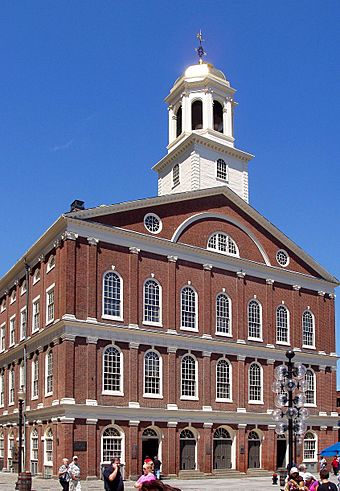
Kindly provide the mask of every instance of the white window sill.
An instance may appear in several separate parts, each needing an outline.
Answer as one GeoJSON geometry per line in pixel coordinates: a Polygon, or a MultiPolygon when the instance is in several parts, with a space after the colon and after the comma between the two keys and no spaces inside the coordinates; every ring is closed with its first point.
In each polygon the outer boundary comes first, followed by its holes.
{"type": "Polygon", "coordinates": [[[124,392],[118,391],[102,391],[102,395],[117,396],[124,396],[124,392]]]}
{"type": "Polygon", "coordinates": [[[120,316],[113,316],[106,314],[102,314],[102,319],[111,320],[120,321],[124,321],[124,318],[120,316]]]}
{"type": "Polygon", "coordinates": [[[227,337],[231,338],[232,337],[232,333],[225,333],[217,332],[216,330],[215,334],[216,336],[227,337]]]}
{"type": "Polygon", "coordinates": [[[264,403],[264,401],[263,400],[259,401],[250,401],[249,399],[248,404],[255,405],[263,405],[264,403]]]}
{"type": "Polygon", "coordinates": [[[181,395],[180,400],[197,401],[200,399],[196,396],[182,396],[181,395]]]}
{"type": "Polygon", "coordinates": [[[226,403],[224,402],[231,403],[234,401],[232,399],[217,398],[216,397],[215,402],[220,403],[218,402],[226,403]]]}
{"type": "Polygon", "coordinates": [[[152,326],[159,327],[163,327],[163,324],[160,322],[144,321],[142,323],[143,325],[152,326]]]}
{"type": "Polygon", "coordinates": [[[263,342],[263,338],[259,338],[249,337],[246,339],[250,341],[263,342]]]}
{"type": "Polygon", "coordinates": [[[183,326],[180,326],[180,330],[184,331],[195,332],[199,332],[198,328],[191,328],[183,326]]]}
{"type": "Polygon", "coordinates": [[[159,394],[150,394],[144,393],[143,396],[144,398],[157,399],[163,399],[163,395],[159,394]]]}
{"type": "Polygon", "coordinates": [[[314,350],[316,350],[316,349],[315,345],[302,345],[302,348],[314,350]]]}

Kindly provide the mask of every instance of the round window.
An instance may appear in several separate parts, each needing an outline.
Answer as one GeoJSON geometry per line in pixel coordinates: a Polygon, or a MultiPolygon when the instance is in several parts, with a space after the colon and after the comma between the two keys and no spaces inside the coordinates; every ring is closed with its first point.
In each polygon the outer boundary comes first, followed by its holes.
{"type": "Polygon", "coordinates": [[[278,263],[279,264],[284,267],[288,265],[289,263],[289,257],[287,252],[283,250],[279,250],[276,254],[276,259],[278,263]]]}
{"type": "Polygon", "coordinates": [[[162,224],[161,219],[156,215],[151,213],[144,216],[144,225],[147,230],[152,233],[155,234],[159,233],[162,229],[162,224]]]}

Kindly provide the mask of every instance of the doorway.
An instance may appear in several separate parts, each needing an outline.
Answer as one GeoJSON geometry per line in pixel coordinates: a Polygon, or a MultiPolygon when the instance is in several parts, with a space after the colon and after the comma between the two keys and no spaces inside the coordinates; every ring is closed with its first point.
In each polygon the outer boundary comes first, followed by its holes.
{"type": "Polygon", "coordinates": [[[248,436],[248,468],[251,469],[255,469],[260,468],[260,449],[261,443],[259,435],[254,431],[250,431],[250,432],[248,436]]]}

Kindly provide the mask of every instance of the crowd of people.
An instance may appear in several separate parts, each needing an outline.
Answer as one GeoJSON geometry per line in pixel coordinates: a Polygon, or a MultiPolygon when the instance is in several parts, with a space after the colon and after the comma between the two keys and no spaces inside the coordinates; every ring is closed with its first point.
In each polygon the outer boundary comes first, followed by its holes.
{"type": "MultiPolygon", "coordinates": [[[[306,467],[303,463],[299,467],[293,466],[290,470],[288,477],[287,477],[284,491],[338,491],[340,482],[339,477],[338,478],[338,486],[329,480],[329,472],[327,468],[327,462],[325,458],[320,461],[320,467],[319,478],[317,478],[311,473],[306,471],[306,467]]],[[[339,465],[336,465],[334,458],[332,464],[334,475],[338,475],[338,471],[339,465]]]]}

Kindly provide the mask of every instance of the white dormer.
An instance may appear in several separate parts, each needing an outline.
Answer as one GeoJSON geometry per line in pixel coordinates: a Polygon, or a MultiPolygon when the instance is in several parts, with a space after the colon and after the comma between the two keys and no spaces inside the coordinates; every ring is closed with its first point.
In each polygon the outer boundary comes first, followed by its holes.
{"type": "Polygon", "coordinates": [[[165,100],[168,105],[169,121],[169,135],[168,154],[152,168],[158,173],[158,194],[160,195],[226,185],[248,202],[248,163],[254,156],[234,147],[233,113],[236,104],[234,100],[235,89],[233,89],[223,73],[208,63],[200,63],[188,67],[182,76],[177,79],[165,100]]]}

